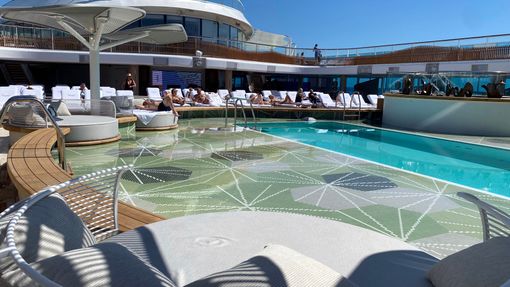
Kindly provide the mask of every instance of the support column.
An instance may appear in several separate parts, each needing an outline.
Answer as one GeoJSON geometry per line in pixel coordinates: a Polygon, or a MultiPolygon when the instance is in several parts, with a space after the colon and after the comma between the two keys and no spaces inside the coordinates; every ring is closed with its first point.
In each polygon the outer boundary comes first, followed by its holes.
{"type": "Polygon", "coordinates": [[[230,91],[232,91],[233,87],[233,72],[230,70],[226,70],[225,73],[225,88],[229,90],[230,91]]]}
{"type": "Polygon", "coordinates": [[[92,104],[91,102],[92,112],[93,115],[98,115],[100,112],[99,102],[100,98],[100,62],[99,60],[100,54],[99,50],[90,50],[89,56],[90,88],[91,96],[92,104]]]}

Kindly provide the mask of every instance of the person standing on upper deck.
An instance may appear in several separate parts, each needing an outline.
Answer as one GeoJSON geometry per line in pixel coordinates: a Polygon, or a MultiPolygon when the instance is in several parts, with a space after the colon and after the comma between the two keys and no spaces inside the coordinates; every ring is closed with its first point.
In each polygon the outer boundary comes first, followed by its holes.
{"type": "Polygon", "coordinates": [[[316,64],[320,64],[322,56],[321,50],[318,48],[318,44],[315,44],[314,48],[313,49],[315,57],[316,64]]]}

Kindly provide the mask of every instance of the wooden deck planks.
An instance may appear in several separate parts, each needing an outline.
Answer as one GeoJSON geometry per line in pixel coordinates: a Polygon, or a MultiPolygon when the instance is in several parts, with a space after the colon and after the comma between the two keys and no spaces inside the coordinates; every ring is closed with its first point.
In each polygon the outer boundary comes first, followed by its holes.
{"type": "MultiPolygon", "coordinates": [[[[54,129],[39,129],[23,137],[11,147],[8,154],[7,165],[9,176],[17,189],[20,198],[25,198],[48,186],[55,185],[67,181],[71,179],[71,175],[61,169],[56,161],[52,157],[51,150],[57,139],[57,137],[54,129]]],[[[119,224],[122,231],[127,231],[148,224],[163,220],[164,218],[145,211],[125,203],[119,203],[119,224]]],[[[69,133],[69,129],[63,129],[65,134],[69,133]]]]}

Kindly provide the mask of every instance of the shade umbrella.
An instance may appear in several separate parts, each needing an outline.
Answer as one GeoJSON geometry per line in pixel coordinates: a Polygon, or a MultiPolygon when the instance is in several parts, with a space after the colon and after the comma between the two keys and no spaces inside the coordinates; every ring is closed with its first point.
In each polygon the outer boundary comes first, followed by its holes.
{"type": "MultiPolygon", "coordinates": [[[[138,41],[155,44],[169,44],[187,41],[187,35],[181,24],[173,24],[153,26],[123,30],[123,28],[136,21],[145,17],[146,13],[142,9],[125,6],[111,6],[94,4],[94,1],[72,0],[13,0],[0,7],[0,17],[12,21],[29,23],[65,31],[69,33],[79,41],[89,50],[90,80],[91,95],[93,100],[100,100],[100,61],[99,56],[101,51],[133,41],[138,41]],[[104,43],[104,39],[111,40],[104,43]]],[[[92,104],[93,113],[99,112],[98,104],[92,104]]]]}

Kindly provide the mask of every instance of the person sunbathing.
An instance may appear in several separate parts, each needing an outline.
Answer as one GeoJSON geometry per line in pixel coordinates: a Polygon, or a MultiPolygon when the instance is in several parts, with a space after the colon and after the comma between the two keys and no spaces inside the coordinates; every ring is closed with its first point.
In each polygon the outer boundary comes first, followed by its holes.
{"type": "Polygon", "coordinates": [[[269,103],[273,105],[291,104],[295,104],[293,100],[286,94],[284,99],[282,100],[277,99],[277,98],[272,95],[269,96],[269,103]]]}
{"type": "Polygon", "coordinates": [[[270,104],[270,102],[264,101],[262,94],[257,93],[259,94],[253,94],[251,95],[249,100],[252,104],[259,105],[270,104]]]}
{"type": "MultiPolygon", "coordinates": [[[[184,105],[185,103],[185,99],[182,97],[178,95],[178,90],[174,88],[174,89],[171,90],[170,95],[173,103],[175,104],[184,105]]],[[[165,91],[165,93],[168,93],[168,91],[165,91]]]]}
{"type": "Polygon", "coordinates": [[[178,117],[179,115],[175,109],[171,96],[169,93],[165,93],[165,94],[162,101],[158,103],[152,100],[146,100],[142,105],[138,105],[134,107],[142,110],[161,111],[172,111],[175,116],[178,117]]]}
{"type": "Polygon", "coordinates": [[[197,94],[194,96],[193,101],[196,104],[210,105],[210,101],[209,100],[203,91],[199,88],[197,88],[197,94]]]}

